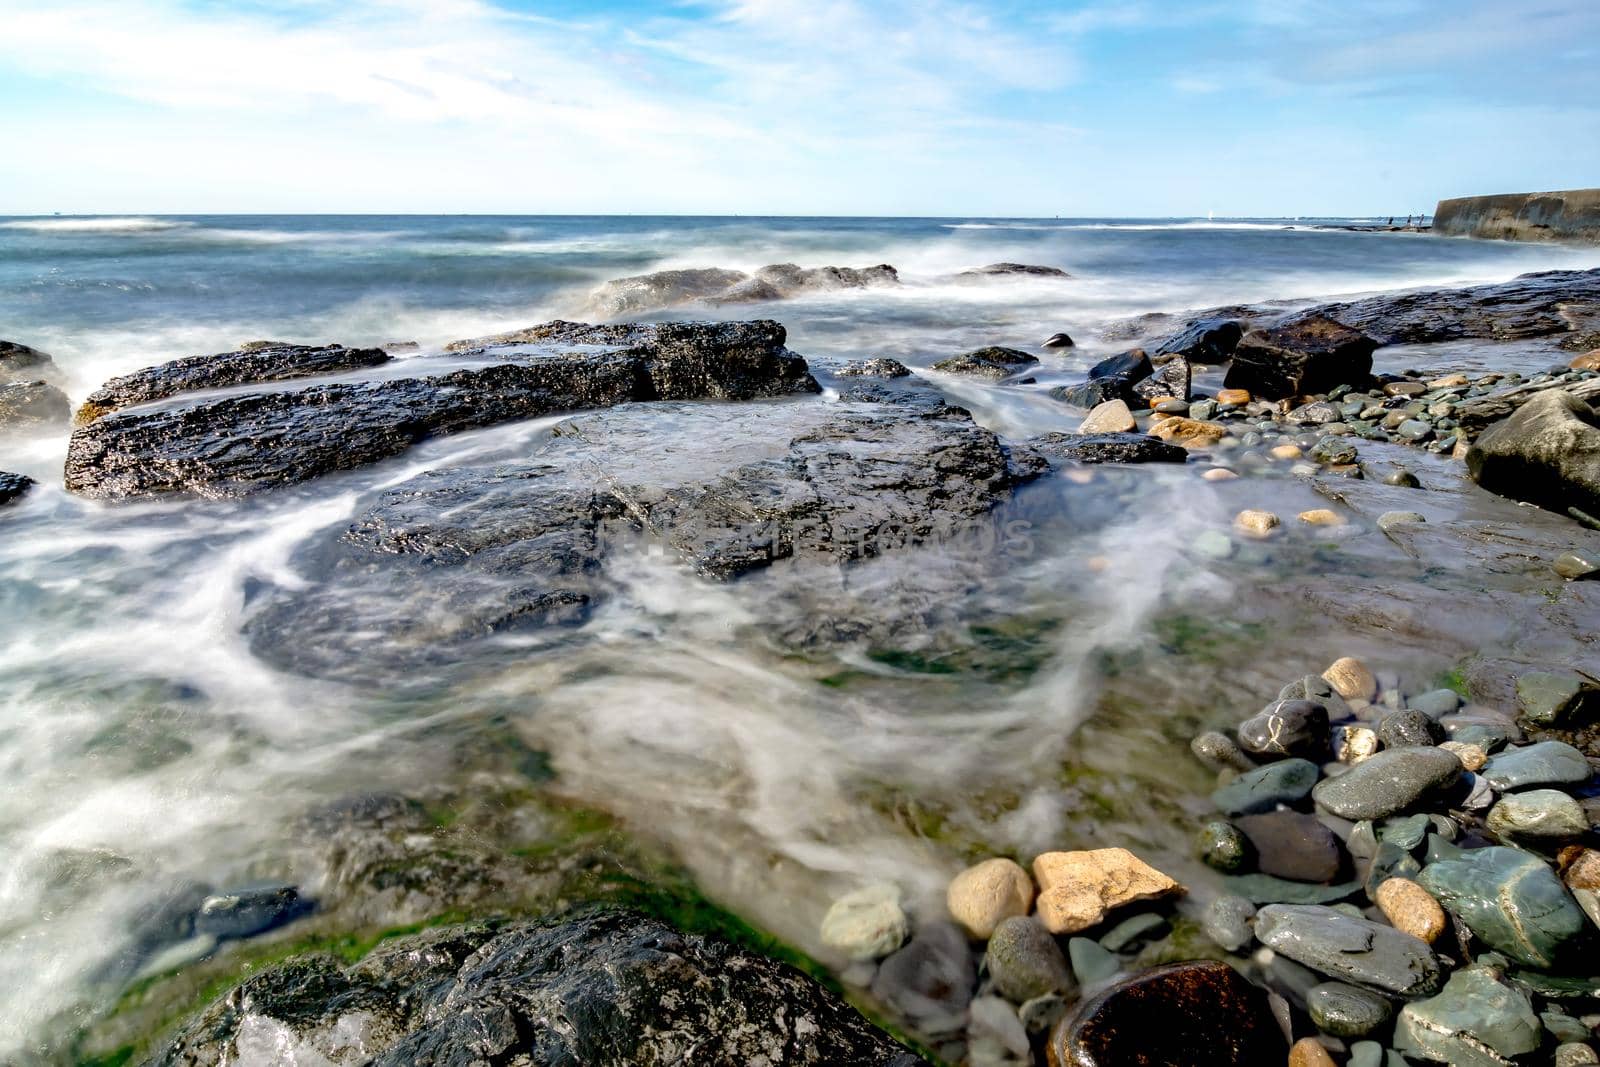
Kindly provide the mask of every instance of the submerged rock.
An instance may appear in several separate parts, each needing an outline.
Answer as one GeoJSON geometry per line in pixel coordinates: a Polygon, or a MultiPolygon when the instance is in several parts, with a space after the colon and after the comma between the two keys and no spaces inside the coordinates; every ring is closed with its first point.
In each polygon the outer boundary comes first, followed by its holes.
{"type": "Polygon", "coordinates": [[[589,306],[596,315],[612,317],[642,313],[699,301],[716,305],[784,299],[810,291],[824,291],[899,284],[896,269],[886,264],[860,268],[830,266],[807,268],[787,263],[765,266],[752,275],[741,271],[718,268],[703,268],[670,270],[610,280],[592,293],[589,306]]]}
{"type": "Polygon", "coordinates": [[[1555,389],[1532,396],[1515,414],[1485,430],[1467,451],[1467,467],[1472,479],[1482,487],[1500,495],[1563,513],[1574,507],[1593,513],[1600,511],[1600,415],[1584,401],[1555,389]]]}
{"type": "Polygon", "coordinates": [[[1090,464],[1117,463],[1185,463],[1189,454],[1185,449],[1150,436],[1137,433],[1072,433],[1052,432],[1027,441],[1030,447],[1051,460],[1090,464]]]}
{"type": "Polygon", "coordinates": [[[25,382],[54,379],[60,371],[50,355],[20,343],[0,339],[0,383],[25,382]]]}
{"type": "Polygon", "coordinates": [[[318,347],[271,342],[256,342],[232,352],[183,358],[111,379],[85,399],[74,420],[81,425],[118,409],[196,391],[320,376],[383,365],[391,358],[382,348],[347,348],[339,344],[318,347]]]}
{"type": "Polygon", "coordinates": [[[1037,364],[1039,360],[1030,354],[1017,349],[1000,346],[986,346],[933,364],[932,369],[947,373],[985,378],[997,381],[1010,377],[1025,367],[1037,364]]]}
{"type": "Polygon", "coordinates": [[[1000,262],[962,271],[959,277],[985,277],[1019,275],[1054,278],[1071,278],[1069,273],[1057,267],[1006,262],[1000,262]]]}
{"type": "Polygon", "coordinates": [[[1327,392],[1341,385],[1359,385],[1371,378],[1372,354],[1378,343],[1359,332],[1321,315],[1310,314],[1281,325],[1253,330],[1243,336],[1235,349],[1225,383],[1228,388],[1246,389],[1255,397],[1276,399],[1327,392]]]}
{"type": "Polygon", "coordinates": [[[852,960],[870,960],[889,955],[903,944],[909,933],[909,922],[900,902],[899,889],[892,885],[872,885],[846,894],[835,901],[822,920],[820,933],[823,943],[839,951],[852,960]]]}
{"type": "Polygon", "coordinates": [[[1047,1053],[1051,1067],[1119,1067],[1124,1064],[1139,1064],[1145,1067],[1233,1067],[1284,1063],[1288,1046],[1268,1004],[1267,992],[1249,983],[1225,963],[1205,961],[1159,967],[1121,983],[1087,1001],[1051,1035],[1047,1053]]]}
{"type": "Polygon", "coordinates": [[[25,476],[7,472],[0,472],[0,507],[22,498],[36,483],[33,479],[25,476]]]}
{"type": "Polygon", "coordinates": [[[802,973],[712,937],[680,933],[655,919],[620,911],[601,911],[534,922],[471,924],[387,941],[356,965],[344,969],[328,956],[310,956],[256,975],[206,1009],[151,1061],[160,1065],[208,1065],[271,1057],[274,1062],[363,1062],[386,1067],[421,1064],[500,1062],[613,1065],[682,1062],[743,1067],[776,1056],[800,1064],[862,1063],[908,1067],[921,1061],[867,1024],[854,1010],[802,973]]]}
{"type": "Polygon", "coordinates": [[[819,390],[803,359],[784,348],[785,330],[770,320],[736,323],[668,323],[610,327],[554,322],[470,349],[485,365],[436,376],[328,384],[191,401],[185,404],[116,412],[79,427],[71,437],[66,464],[67,489],[102,500],[182,491],[209,497],[236,496],[374,462],[401,452],[422,439],[562,411],[612,406],[623,402],[701,398],[739,400],[819,390]]]}
{"type": "Polygon", "coordinates": [[[872,993],[925,1034],[936,1036],[958,1032],[964,1024],[977,981],[977,968],[962,931],[950,923],[923,924],[909,943],[881,963],[871,986],[872,993]]]}

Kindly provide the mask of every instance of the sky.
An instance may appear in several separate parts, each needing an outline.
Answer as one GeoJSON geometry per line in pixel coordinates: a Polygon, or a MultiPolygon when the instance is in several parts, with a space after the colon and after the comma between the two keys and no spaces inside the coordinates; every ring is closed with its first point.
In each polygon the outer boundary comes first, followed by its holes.
{"type": "Polygon", "coordinates": [[[1600,0],[1098,0],[1046,3],[916,0],[713,0],[658,3],[507,0],[0,0],[0,213],[416,212],[1012,216],[1185,216],[1408,215],[1451,195],[1600,186],[1600,0]]]}

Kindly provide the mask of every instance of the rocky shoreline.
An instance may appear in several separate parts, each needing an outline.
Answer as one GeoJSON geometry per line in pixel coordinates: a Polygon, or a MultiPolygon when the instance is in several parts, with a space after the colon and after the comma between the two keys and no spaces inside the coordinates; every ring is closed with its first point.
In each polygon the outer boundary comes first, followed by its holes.
{"type": "MultiPolygon", "coordinates": [[[[1571,662],[1528,663],[1525,649],[1495,649],[1450,687],[1415,685],[1349,657],[1287,685],[1255,716],[1194,737],[1193,754],[1218,776],[1210,812],[1195,812],[1195,861],[1171,872],[1120,845],[969,859],[934,910],[891,883],[870,882],[837,897],[816,928],[836,971],[769,960],[773,946],[729,917],[697,926],[676,909],[692,895],[664,856],[608,831],[598,846],[542,795],[503,794],[500,809],[542,813],[537,844],[496,823],[453,835],[414,797],[368,797],[306,817],[319,885],[180,886],[148,910],[139,949],[106,970],[120,1006],[43,1059],[178,1064],[252,1062],[279,1050],[314,1063],[1043,1063],[1528,1064],[1595,1064],[1600,980],[1589,963],[1600,918],[1600,686],[1589,642],[1596,609],[1582,594],[1554,626],[1583,651],[1571,662]]],[[[1039,386],[1041,356],[998,345],[942,359],[922,374],[888,358],[824,367],[790,351],[779,323],[547,324],[396,362],[384,350],[260,342],[109,381],[79,408],[66,459],[66,489],[91,500],[232,499],[335,477],[442,437],[543,417],[554,425],[519,461],[459,462],[406,476],[364,501],[354,521],[298,549],[299,582],[256,589],[243,630],[257,655],[285,671],[342,681],[394,678],[498,635],[570,633],[615,595],[610,573],[641,535],[709,583],[765,579],[789,589],[1004,521],[1038,484],[1089,485],[1145,462],[1213,483],[1302,478],[1333,506],[1301,510],[1294,523],[1255,505],[1191,546],[1217,564],[1362,522],[1403,547],[1436,536],[1469,567],[1537,569],[1581,588],[1600,568],[1582,533],[1600,518],[1600,271],[1534,274],[1504,284],[1303,307],[1235,307],[1131,321],[1102,340],[1140,345],[1106,356],[1073,386],[1039,386]],[[1454,465],[1452,493],[1483,490],[1548,511],[1510,566],[1433,513],[1448,493],[1391,457],[1454,465]],[[1008,441],[946,398],[941,375],[1050,396],[1073,429],[1008,441]],[[1546,344],[1546,370],[1374,370],[1393,346],[1546,344]]],[[[682,299],[767,300],[812,288],[897,284],[893,268],[782,268],[736,278],[623,279],[612,296],[624,302],[700,286],[682,299]]],[[[822,610],[787,641],[841,640],[897,615],[933,611],[952,585],[986,580],[1006,565],[991,552],[966,571],[918,574],[891,597],[822,610]]],[[[0,433],[65,425],[71,413],[48,355],[0,343],[0,433]]],[[[31,479],[0,473],[0,506],[28,508],[31,479]]],[[[978,275],[1031,273],[1025,265],[997,264],[978,275]]]]}

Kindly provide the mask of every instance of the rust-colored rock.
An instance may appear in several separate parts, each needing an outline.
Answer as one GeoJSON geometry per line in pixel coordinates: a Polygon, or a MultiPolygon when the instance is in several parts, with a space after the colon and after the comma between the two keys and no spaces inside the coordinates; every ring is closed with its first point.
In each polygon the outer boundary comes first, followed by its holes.
{"type": "Polygon", "coordinates": [[[1046,1046],[1050,1067],[1260,1067],[1284,1063],[1289,1048],[1269,1008],[1266,991],[1250,984],[1227,964],[1214,961],[1196,961],[1161,967],[1136,976],[1085,1002],[1075,1014],[1058,1025],[1046,1046]]]}
{"type": "Polygon", "coordinates": [[[1395,928],[1431,944],[1443,933],[1447,924],[1445,913],[1437,901],[1420,884],[1405,878],[1394,877],[1383,881],[1375,891],[1374,900],[1384,915],[1395,928]]]}
{"type": "Polygon", "coordinates": [[[1215,398],[1218,405],[1228,405],[1241,406],[1249,403],[1252,398],[1248,390],[1236,388],[1226,388],[1218,391],[1215,398]]]}
{"type": "Polygon", "coordinates": [[[1227,433],[1226,427],[1218,423],[1202,421],[1185,417],[1171,416],[1163,418],[1152,425],[1150,432],[1153,436],[1178,444],[1189,449],[1210,448],[1227,433]]]}
{"type": "Polygon", "coordinates": [[[1313,1037],[1306,1037],[1296,1042],[1290,1050],[1288,1061],[1289,1067],[1336,1067],[1336,1063],[1323,1045],[1313,1037]]]}

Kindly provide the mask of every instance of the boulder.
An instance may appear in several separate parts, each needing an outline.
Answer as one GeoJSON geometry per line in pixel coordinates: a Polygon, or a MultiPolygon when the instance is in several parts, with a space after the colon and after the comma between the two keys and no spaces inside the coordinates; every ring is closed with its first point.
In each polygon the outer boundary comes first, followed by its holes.
{"type": "Polygon", "coordinates": [[[482,364],[434,376],[317,384],[296,389],[256,392],[111,413],[74,430],[65,466],[67,489],[93,498],[110,499],[184,492],[207,497],[233,497],[363,465],[400,453],[421,439],[562,411],[611,406],[625,402],[700,398],[736,400],[820,391],[802,359],[784,347],[785,330],[776,322],[670,323],[603,327],[557,322],[507,335],[464,349],[482,364]]]}
{"type": "Polygon", "coordinates": [[[1132,1063],[1146,1067],[1230,1067],[1284,1063],[1289,1048],[1269,1005],[1267,991],[1249,983],[1224,962],[1203,961],[1157,967],[1118,984],[1083,1003],[1075,1014],[1061,1023],[1051,1036],[1046,1050],[1050,1067],[1117,1067],[1132,1063]]]}
{"type": "Polygon", "coordinates": [[[43,380],[52,381],[59,375],[59,369],[50,355],[20,343],[0,339],[0,384],[43,380]]]}
{"type": "Polygon", "coordinates": [[[932,369],[947,373],[984,378],[997,381],[1010,377],[1026,367],[1037,364],[1039,360],[1030,354],[1017,349],[1000,346],[986,346],[933,364],[932,369]]]}
{"type": "Polygon", "coordinates": [[[800,972],[714,937],[681,933],[657,920],[626,911],[602,910],[530,922],[486,922],[443,928],[384,942],[357,965],[342,967],[329,956],[308,956],[254,975],[203,1011],[150,1061],[158,1065],[213,1065],[232,1062],[367,1063],[383,1067],[424,1064],[503,1062],[613,1065],[682,1062],[691,1048],[694,1062],[732,1067],[769,1060],[778,1048],[787,1064],[861,1063],[908,1067],[921,1061],[867,1024],[853,1008],[800,972]]]}
{"type": "Polygon", "coordinates": [[[1150,436],[1137,433],[1069,433],[1053,432],[1029,440],[1027,445],[1051,460],[1088,464],[1165,462],[1170,463],[1185,463],[1189,454],[1185,449],[1150,436]]]}
{"type": "Polygon", "coordinates": [[[340,345],[308,346],[273,342],[252,344],[237,351],[179,359],[109,380],[87,398],[74,419],[81,425],[118,409],[196,391],[329,375],[381,365],[390,361],[390,356],[381,348],[350,349],[340,345]]]}
{"type": "Polygon", "coordinates": [[[1012,276],[1016,275],[1049,278],[1071,278],[1069,273],[1057,267],[1006,262],[999,262],[963,271],[957,276],[966,278],[977,277],[1012,276]]]}
{"type": "Polygon", "coordinates": [[[591,295],[590,306],[594,313],[604,317],[612,317],[646,312],[712,297],[750,279],[744,272],[718,268],[695,268],[663,271],[609,280],[591,295]]]}
{"type": "Polygon", "coordinates": [[[1222,317],[1203,317],[1191,321],[1179,332],[1155,344],[1151,350],[1155,358],[1181,356],[1193,363],[1204,364],[1217,364],[1228,361],[1244,334],[1244,324],[1238,319],[1222,317]]]}
{"type": "Polygon", "coordinates": [[[60,389],[42,380],[0,383],[0,435],[22,431],[36,430],[65,424],[71,417],[71,406],[67,397],[60,389]]]}
{"type": "Polygon", "coordinates": [[[878,358],[853,361],[838,370],[837,375],[844,377],[869,377],[895,379],[910,376],[911,371],[900,362],[891,358],[878,358]]]}
{"type": "Polygon", "coordinates": [[[1571,332],[1575,323],[1563,312],[1569,304],[1600,302],[1600,269],[1581,271],[1550,271],[1522,275],[1510,282],[1467,288],[1427,290],[1319,306],[1311,311],[1359,330],[1383,344],[1418,344],[1471,339],[1506,341],[1571,332]]]}
{"type": "Polygon", "coordinates": [[[1232,362],[1225,379],[1225,387],[1248,390],[1255,398],[1278,399],[1327,392],[1341,385],[1361,385],[1371,378],[1372,357],[1377,341],[1322,315],[1308,315],[1277,326],[1254,329],[1244,335],[1233,352],[1232,362]]]}
{"type": "Polygon", "coordinates": [[[26,476],[0,471],[0,507],[11,503],[21,498],[36,484],[33,479],[26,476]]]}
{"type": "Polygon", "coordinates": [[[1487,428],[1468,449],[1466,461],[1469,474],[1476,483],[1494,493],[1562,513],[1573,507],[1592,513],[1600,511],[1600,415],[1588,403],[1559,390],[1548,390],[1533,396],[1508,418],[1487,428]]]}

